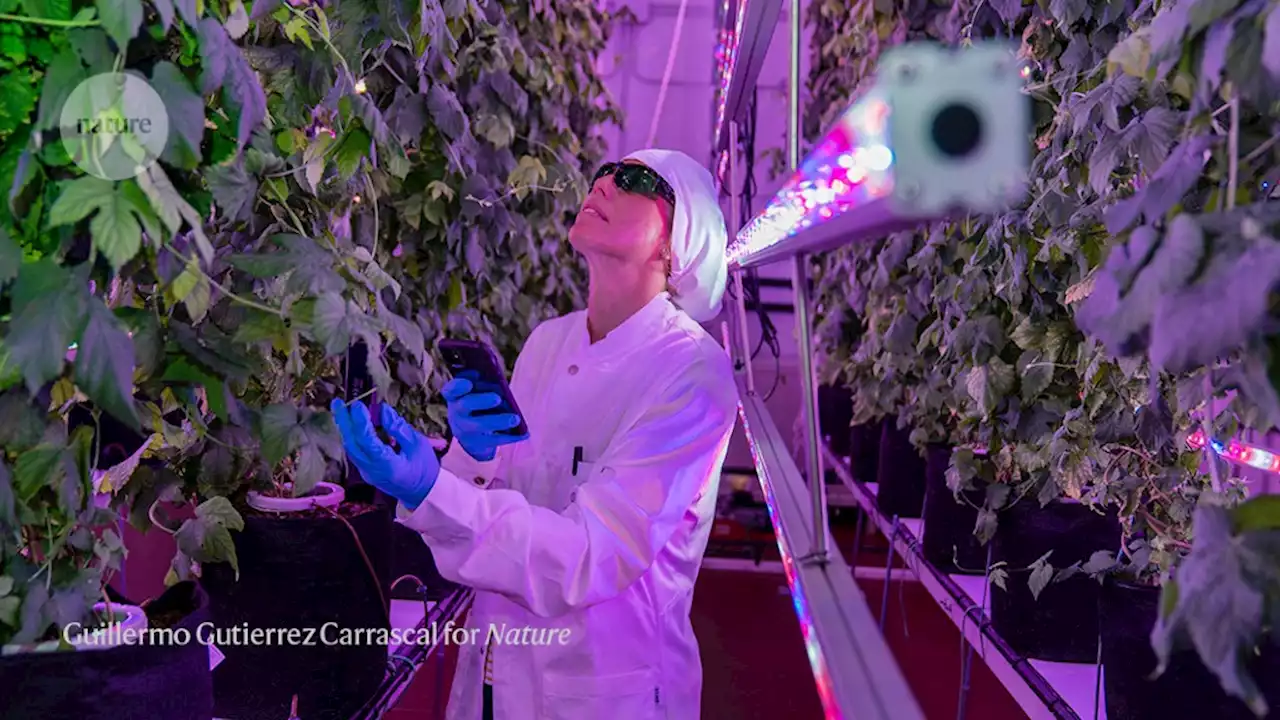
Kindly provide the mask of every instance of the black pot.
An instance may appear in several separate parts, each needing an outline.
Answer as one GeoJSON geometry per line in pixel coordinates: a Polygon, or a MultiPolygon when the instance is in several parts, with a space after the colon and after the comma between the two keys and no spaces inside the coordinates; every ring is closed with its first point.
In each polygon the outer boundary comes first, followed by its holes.
{"type": "Polygon", "coordinates": [[[880,443],[884,425],[880,422],[851,426],[849,436],[849,452],[851,460],[851,473],[854,479],[862,483],[871,483],[877,481],[880,443]]]}
{"type": "Polygon", "coordinates": [[[878,457],[877,484],[877,508],[888,517],[920,518],[923,510],[925,490],[925,461],[910,441],[910,430],[898,430],[895,419],[886,419],[883,424],[878,457]]]}
{"type": "Polygon", "coordinates": [[[421,600],[425,594],[426,599],[439,602],[459,586],[441,577],[431,551],[419,533],[410,529],[397,522],[392,529],[392,567],[391,578],[396,579],[411,576],[422,582],[423,588],[411,579],[406,579],[398,583],[391,593],[394,599],[421,600]]]}
{"type": "Polygon", "coordinates": [[[245,530],[233,534],[240,570],[238,582],[227,563],[206,565],[203,578],[212,600],[215,621],[220,628],[275,629],[298,629],[301,643],[289,639],[261,644],[241,641],[218,647],[227,656],[213,674],[217,716],[237,720],[281,720],[288,717],[293,696],[298,697],[298,716],[312,720],[345,720],[366,703],[383,683],[388,661],[388,646],[367,638],[357,644],[341,644],[341,630],[388,629],[389,578],[393,517],[389,508],[361,505],[370,509],[346,518],[350,525],[316,511],[309,515],[245,516],[245,530]],[[361,554],[361,545],[373,567],[377,585],[361,554]],[[351,533],[354,528],[360,547],[351,533]]]}
{"type": "MultiPolygon", "coordinates": [[[[1200,661],[1193,649],[1181,650],[1174,654],[1167,669],[1159,678],[1151,679],[1157,661],[1151,646],[1150,636],[1158,614],[1160,588],[1139,586],[1108,579],[1101,590],[1099,606],[1107,720],[1145,720],[1150,717],[1165,720],[1257,720],[1243,702],[1226,694],[1217,679],[1200,661]]],[[[1248,665],[1248,670],[1257,680],[1271,708],[1280,708],[1280,652],[1267,645],[1248,665]]],[[[1278,717],[1273,711],[1268,717],[1278,717]]]]}
{"type": "Polygon", "coordinates": [[[1075,562],[1085,562],[1098,550],[1117,551],[1120,543],[1120,527],[1114,512],[1102,515],[1079,503],[1053,502],[1042,508],[1033,500],[1023,500],[1000,514],[992,552],[993,563],[1005,562],[1010,573],[1005,590],[992,589],[991,617],[994,630],[1017,652],[1025,657],[1058,662],[1095,663],[1097,656],[1099,583],[1084,575],[1048,584],[1037,599],[1031,593],[1025,568],[1052,549],[1048,562],[1056,568],[1066,567],[1075,562]]]}
{"type": "Polygon", "coordinates": [[[150,627],[171,627],[175,632],[172,643],[158,638],[155,644],[137,644],[106,649],[24,654],[0,657],[0,716],[7,720],[51,720],[65,718],[79,720],[209,720],[213,715],[213,697],[209,648],[199,640],[200,626],[211,621],[209,598],[196,582],[185,582],[172,586],[146,607],[150,627]],[[158,624],[154,618],[185,613],[185,617],[171,625],[158,624]]]}
{"type": "Polygon", "coordinates": [[[958,499],[946,485],[946,471],[950,462],[952,448],[947,445],[933,444],[928,447],[926,457],[926,490],[923,516],[924,534],[922,541],[923,556],[931,564],[946,574],[985,574],[988,563],[988,548],[980,543],[974,533],[977,524],[978,510],[985,502],[985,491],[981,489],[963,491],[958,499]]]}
{"type": "Polygon", "coordinates": [[[850,453],[850,436],[848,431],[852,420],[853,409],[851,392],[843,386],[820,385],[818,389],[818,404],[820,428],[828,447],[838,457],[847,457],[850,453]]]}

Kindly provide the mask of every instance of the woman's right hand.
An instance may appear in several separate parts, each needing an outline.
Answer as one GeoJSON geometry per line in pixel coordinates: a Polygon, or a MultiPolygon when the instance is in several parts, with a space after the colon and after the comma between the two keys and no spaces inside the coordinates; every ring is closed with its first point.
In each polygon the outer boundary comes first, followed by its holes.
{"type": "Polygon", "coordinates": [[[441,391],[447,403],[449,425],[454,436],[470,456],[479,461],[488,461],[494,459],[498,447],[526,440],[527,434],[517,436],[502,432],[514,428],[520,424],[519,416],[512,413],[484,415],[479,413],[502,405],[502,398],[494,393],[474,393],[472,382],[463,378],[457,378],[450,381],[441,391]]]}

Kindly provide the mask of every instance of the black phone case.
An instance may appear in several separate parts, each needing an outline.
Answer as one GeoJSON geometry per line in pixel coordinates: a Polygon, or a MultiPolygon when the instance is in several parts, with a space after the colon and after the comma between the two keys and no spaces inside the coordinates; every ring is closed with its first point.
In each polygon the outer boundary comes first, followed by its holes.
{"type": "Polygon", "coordinates": [[[466,379],[472,382],[475,392],[492,392],[502,398],[502,405],[489,410],[479,411],[476,415],[487,415],[512,413],[520,418],[519,426],[499,433],[504,435],[521,436],[528,434],[527,422],[519,409],[506,379],[504,367],[494,350],[486,344],[468,340],[446,339],[439,343],[440,350],[453,377],[466,379]]]}

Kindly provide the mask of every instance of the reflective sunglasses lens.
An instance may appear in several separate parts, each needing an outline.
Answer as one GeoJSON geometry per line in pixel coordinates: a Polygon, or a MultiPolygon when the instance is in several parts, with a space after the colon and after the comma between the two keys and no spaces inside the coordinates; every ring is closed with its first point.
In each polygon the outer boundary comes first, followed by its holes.
{"type": "Polygon", "coordinates": [[[617,167],[617,163],[607,163],[602,165],[593,178],[593,184],[606,176],[614,173],[617,167]]]}
{"type": "Polygon", "coordinates": [[[646,167],[638,165],[623,165],[617,171],[616,178],[619,188],[629,192],[648,194],[653,194],[658,183],[659,178],[655,172],[646,167]]]}

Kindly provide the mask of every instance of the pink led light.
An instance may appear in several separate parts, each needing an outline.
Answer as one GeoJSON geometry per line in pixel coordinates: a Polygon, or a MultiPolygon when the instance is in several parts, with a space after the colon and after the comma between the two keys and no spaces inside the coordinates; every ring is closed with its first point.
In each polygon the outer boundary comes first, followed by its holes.
{"type": "Polygon", "coordinates": [[[735,262],[747,254],[767,248],[805,229],[821,223],[847,211],[885,197],[892,191],[893,152],[889,149],[885,135],[889,106],[882,100],[872,96],[852,105],[761,214],[754,218],[737,236],[729,249],[730,263],[735,262]]]}
{"type": "MultiPolygon", "coordinates": [[[[1280,473],[1280,456],[1268,450],[1247,444],[1236,440],[1232,440],[1224,446],[1220,443],[1215,443],[1215,449],[1219,455],[1230,462],[1252,468],[1274,473],[1280,473]]],[[[1206,446],[1206,436],[1202,430],[1197,430],[1188,436],[1186,441],[1188,446],[1193,449],[1200,450],[1206,446]]]]}
{"type": "MultiPolygon", "coordinates": [[[[745,14],[747,0],[738,0],[737,14],[731,26],[727,24],[719,30],[718,44],[715,54],[719,82],[716,95],[716,109],[715,140],[718,147],[726,115],[728,92],[736,66],[738,45],[745,14]]],[[[727,19],[730,13],[730,0],[722,0],[720,16],[727,19]]]]}

